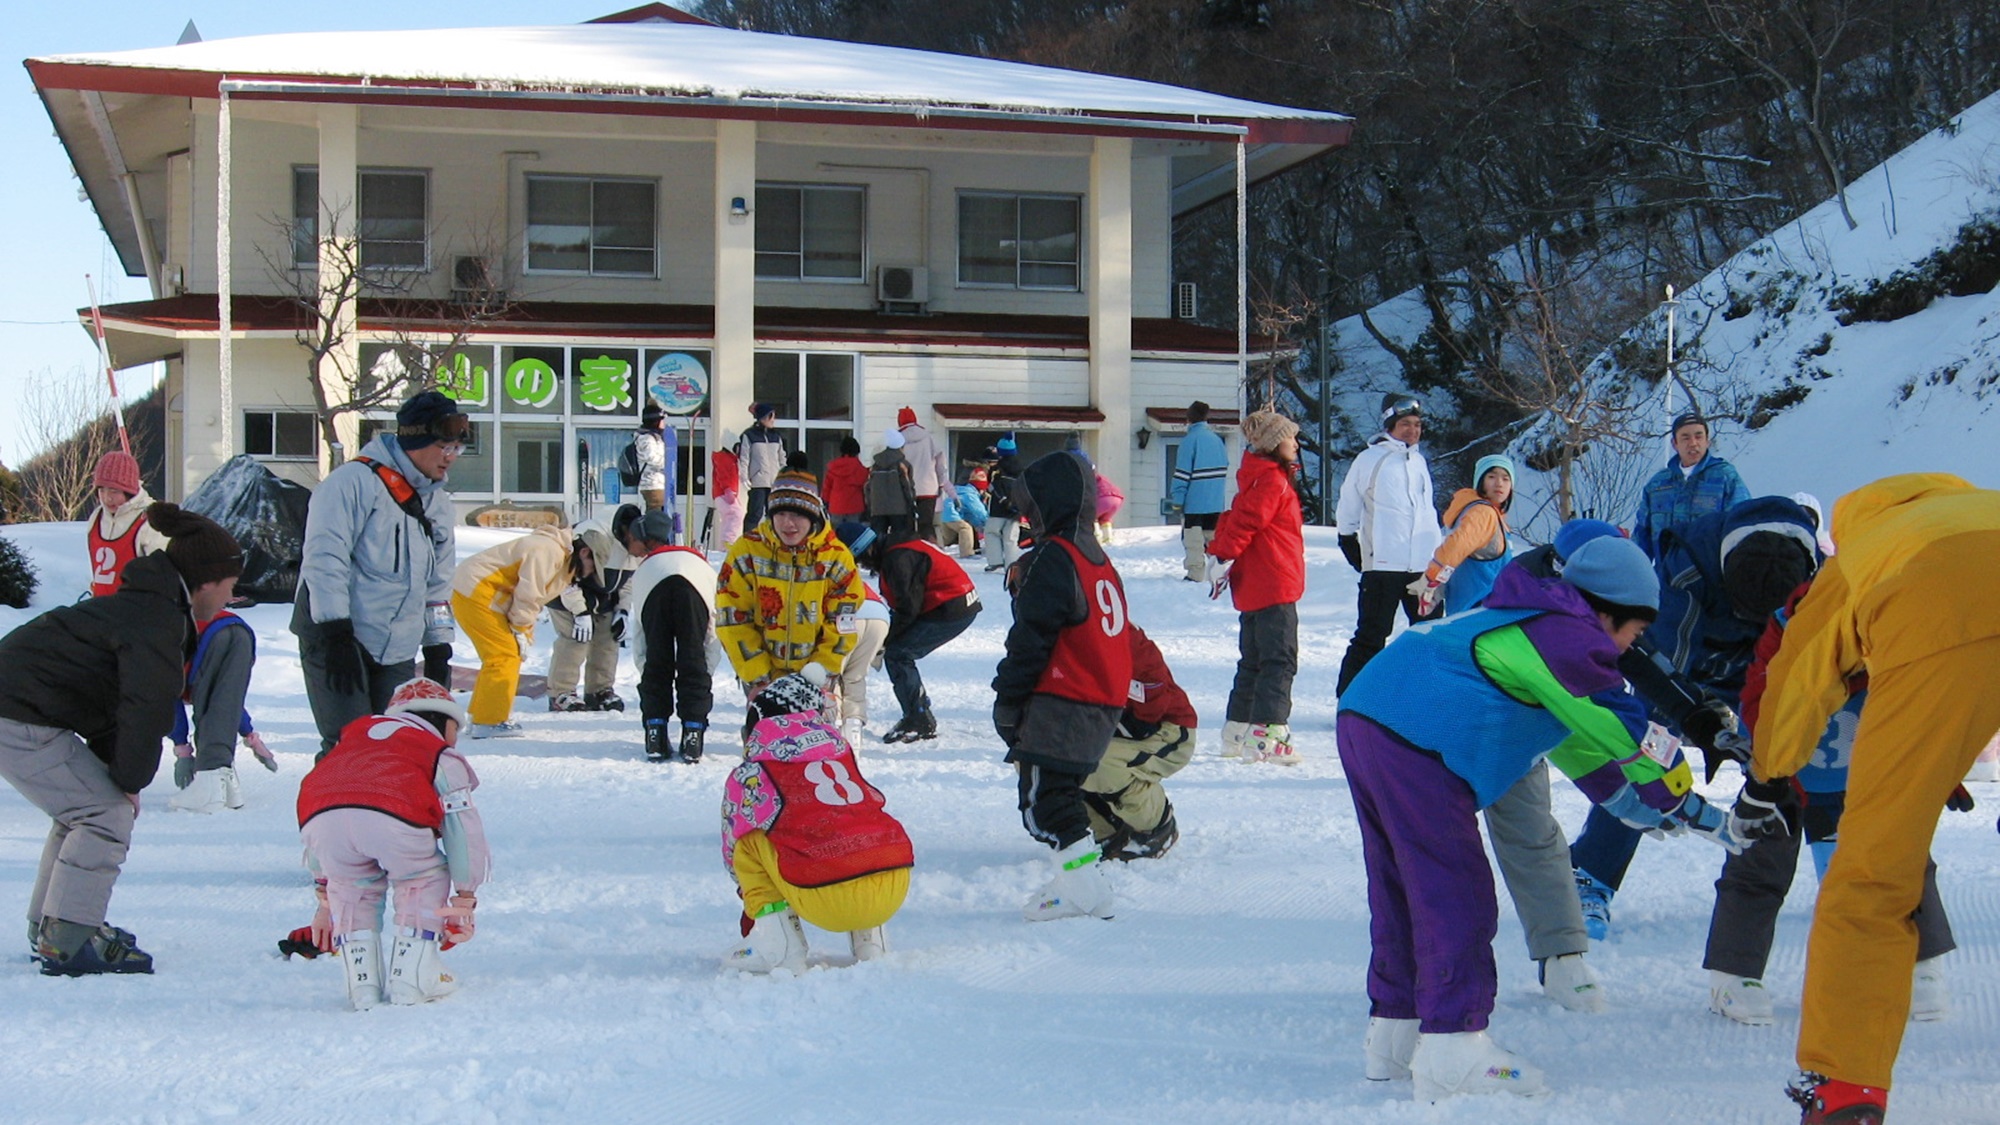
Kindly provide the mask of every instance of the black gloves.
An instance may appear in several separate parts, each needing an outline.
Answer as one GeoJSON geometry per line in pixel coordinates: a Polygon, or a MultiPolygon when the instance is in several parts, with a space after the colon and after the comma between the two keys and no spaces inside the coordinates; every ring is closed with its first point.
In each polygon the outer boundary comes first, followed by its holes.
{"type": "Polygon", "coordinates": [[[629,612],[621,608],[613,615],[609,629],[614,642],[620,645],[624,644],[628,627],[629,612]]]}
{"type": "Polygon", "coordinates": [[[1343,555],[1354,570],[1358,573],[1363,571],[1363,562],[1357,534],[1341,535],[1337,537],[1338,544],[1343,555]]]}
{"type": "Polygon", "coordinates": [[[449,690],[452,686],[451,675],[451,660],[453,653],[453,645],[446,643],[424,645],[421,650],[422,673],[424,677],[433,680],[449,690]]]}
{"type": "Polygon", "coordinates": [[[319,624],[324,650],[325,672],[328,684],[338,694],[351,694],[365,691],[367,687],[367,676],[365,656],[355,638],[352,622],[348,619],[334,619],[319,624]]]}
{"type": "Polygon", "coordinates": [[[996,701],[993,710],[993,721],[995,729],[1005,745],[1011,750],[1018,739],[1018,731],[1022,718],[1023,709],[1019,704],[996,701]]]}
{"type": "Polygon", "coordinates": [[[1759,781],[1754,778],[1746,782],[1730,814],[1730,832],[1746,844],[1764,839],[1798,834],[1801,803],[1799,793],[1791,779],[1787,778],[1770,781],[1759,781]]]}
{"type": "Polygon", "coordinates": [[[1725,730],[1734,731],[1738,725],[1737,718],[1732,710],[1723,702],[1711,699],[1700,704],[1687,714],[1680,725],[1684,740],[1697,746],[1705,752],[1716,751],[1716,737],[1725,730]]]}
{"type": "Polygon", "coordinates": [[[1955,787],[1946,802],[1946,809],[1955,812],[1971,812],[1975,807],[1975,802],[1963,783],[1955,787]]]}

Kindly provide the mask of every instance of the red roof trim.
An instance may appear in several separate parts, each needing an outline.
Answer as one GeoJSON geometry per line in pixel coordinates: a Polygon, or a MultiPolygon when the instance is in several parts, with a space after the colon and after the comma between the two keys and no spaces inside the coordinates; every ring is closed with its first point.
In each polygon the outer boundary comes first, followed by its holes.
{"type": "MultiPolygon", "coordinates": [[[[958,313],[923,316],[883,316],[871,311],[764,306],[755,311],[755,334],[760,341],[832,344],[857,348],[873,346],[940,346],[1068,350],[1088,354],[1089,324],[1087,317],[958,313]]],[[[590,302],[526,301],[480,326],[481,335],[524,335],[581,338],[708,338],[714,335],[713,306],[590,302]]],[[[106,321],[180,333],[217,332],[216,297],[210,293],[189,295],[110,305],[102,309],[106,321]]],[[[1191,354],[1223,358],[1235,356],[1235,333],[1165,318],[1135,318],[1131,324],[1134,351],[1191,354]]],[[[363,299],[358,310],[362,330],[453,330],[462,326],[435,300],[363,299]]],[[[283,298],[245,295],[232,298],[232,327],[238,331],[288,332],[304,324],[304,312],[296,303],[283,298]]],[[[1261,349],[1265,341],[1254,338],[1252,346],[1261,349]]]]}
{"type": "Polygon", "coordinates": [[[649,3],[637,7],[584,21],[588,24],[631,24],[657,20],[674,23],[717,27],[722,26],[685,11],[663,3],[649,3]]]}
{"type": "Polygon", "coordinates": [[[951,421],[997,423],[1028,423],[1061,426],[1102,425],[1106,415],[1092,407],[1013,406],[972,403],[932,403],[932,409],[938,416],[951,421]]]}

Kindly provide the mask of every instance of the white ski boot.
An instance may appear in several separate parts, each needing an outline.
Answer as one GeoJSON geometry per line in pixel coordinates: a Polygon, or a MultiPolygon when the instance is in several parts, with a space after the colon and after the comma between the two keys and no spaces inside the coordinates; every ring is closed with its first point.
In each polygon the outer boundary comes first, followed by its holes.
{"type": "Polygon", "coordinates": [[[1242,757],[1247,761],[1270,762],[1283,765],[1295,765],[1300,760],[1292,741],[1288,723],[1270,724],[1254,724],[1249,727],[1243,744],[1242,757]]]}
{"type": "Polygon", "coordinates": [[[1244,744],[1251,725],[1244,722],[1226,721],[1222,731],[1222,741],[1221,756],[1225,758],[1241,758],[1244,753],[1244,744]]]}
{"type": "Polygon", "coordinates": [[[1548,1093],[1541,1071],[1493,1043],[1485,1031],[1420,1035],[1410,1062],[1416,1100],[1432,1103],[1454,1095],[1507,1093],[1519,1096],[1536,1096],[1548,1093]]]}
{"type": "Polygon", "coordinates": [[[728,958],[729,966],[743,972],[765,974],[782,969],[797,977],[806,971],[808,948],[801,920],[787,905],[780,903],[777,909],[766,912],[754,921],[750,935],[728,958]]]}
{"type": "Polygon", "coordinates": [[[1941,966],[1941,956],[1917,962],[1914,969],[1909,1020],[1920,1022],[1930,1022],[1947,1018],[1951,1008],[1949,993],[1941,966]]]}
{"type": "Polygon", "coordinates": [[[1775,1018],[1772,998],[1761,980],[1741,977],[1721,971],[1710,970],[1710,1010],[1737,1022],[1750,1026],[1769,1026],[1775,1023],[1775,1018]]]}
{"type": "Polygon", "coordinates": [[[1100,861],[1101,854],[1098,846],[1089,836],[1054,854],[1056,872],[1048,884],[1025,905],[1023,912],[1028,921],[1043,921],[1087,915],[1103,919],[1113,918],[1113,893],[1111,883],[1100,861]]]}
{"type": "Polygon", "coordinates": [[[1541,962],[1539,972],[1546,995],[1565,1009],[1586,1013],[1597,1013],[1606,1010],[1605,994],[1594,971],[1586,964],[1583,953],[1553,956],[1541,962]]]}
{"type": "Polygon", "coordinates": [[[168,800],[168,809],[203,814],[211,814],[225,808],[226,788],[222,770],[204,770],[196,773],[187,788],[174,793],[168,800]]]}
{"type": "Polygon", "coordinates": [[[439,942],[435,934],[402,927],[395,941],[387,971],[387,998],[392,1004],[411,1005],[438,999],[456,990],[456,981],[443,968],[439,942]]]}
{"type": "Polygon", "coordinates": [[[1364,1043],[1364,1075],[1370,1081],[1406,1080],[1412,1078],[1411,1061],[1419,1036],[1420,1020],[1371,1017],[1368,1023],[1364,1043]]]}
{"type": "Polygon", "coordinates": [[[239,776],[233,767],[223,767],[215,771],[220,774],[223,790],[223,806],[232,810],[240,809],[244,807],[239,776]]]}
{"type": "Polygon", "coordinates": [[[862,930],[852,931],[848,934],[852,954],[856,962],[877,960],[885,956],[889,950],[885,927],[877,926],[862,930]]]}
{"type": "Polygon", "coordinates": [[[335,944],[343,967],[347,994],[351,1008],[357,1011],[371,1009],[382,1001],[382,963],[376,931],[354,931],[341,936],[335,944]]]}
{"type": "Polygon", "coordinates": [[[857,717],[849,717],[840,723],[840,733],[843,740],[852,748],[859,748],[865,733],[865,725],[863,720],[857,717]]]}

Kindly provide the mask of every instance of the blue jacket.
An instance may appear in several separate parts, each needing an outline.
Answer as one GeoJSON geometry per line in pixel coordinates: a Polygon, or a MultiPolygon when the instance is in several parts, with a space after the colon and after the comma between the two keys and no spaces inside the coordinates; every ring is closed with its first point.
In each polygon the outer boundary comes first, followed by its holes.
{"type": "Polygon", "coordinates": [[[1220,513],[1225,507],[1225,487],[1229,470],[1227,450],[1222,439],[1211,430],[1206,422],[1190,424],[1179,447],[1169,491],[1169,502],[1186,513],[1198,515],[1220,513]]]}
{"type": "Polygon", "coordinates": [[[1658,558],[1660,536],[1667,530],[1681,527],[1701,517],[1724,512],[1750,498],[1748,490],[1731,463],[1709,454],[1685,474],[1680,469],[1678,455],[1670,456],[1664,468],[1653,476],[1644,486],[1631,537],[1649,555],[1658,558]]]}
{"type": "Polygon", "coordinates": [[[1649,728],[1642,704],[1625,689],[1615,646],[1577,590],[1558,579],[1537,579],[1518,566],[1501,572],[1483,608],[1410,627],[1370,661],[1339,700],[1340,711],[1368,719],[1409,745],[1436,758],[1471,787],[1481,808],[1492,804],[1545,755],[1596,803],[1673,809],[1692,783],[1684,760],[1660,761],[1641,747],[1649,728]]]}
{"type": "Polygon", "coordinates": [[[1734,613],[1721,581],[1724,543],[1752,530],[1774,530],[1796,537],[1817,560],[1819,556],[1810,516],[1801,506],[1786,497],[1768,496],[1745,501],[1724,512],[1708,515],[1662,533],[1654,566],[1661,583],[1659,616],[1644,635],[1673,668],[1734,707],[1739,703],[1745,675],[1767,620],[1747,620],[1734,613]]]}
{"type": "Polygon", "coordinates": [[[962,517],[976,528],[982,528],[989,518],[989,513],[976,488],[969,484],[958,484],[953,490],[957,498],[958,507],[962,517]]]}

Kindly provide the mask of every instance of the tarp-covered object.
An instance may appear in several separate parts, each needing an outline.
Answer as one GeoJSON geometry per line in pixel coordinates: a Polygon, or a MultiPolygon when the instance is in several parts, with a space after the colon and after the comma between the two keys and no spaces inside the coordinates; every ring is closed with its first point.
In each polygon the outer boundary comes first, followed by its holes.
{"type": "Polygon", "coordinates": [[[245,553],[245,569],[236,586],[237,593],[265,602],[292,602],[298,582],[310,489],[276,476],[251,456],[241,454],[228,461],[185,500],[183,507],[213,519],[236,538],[245,553]]]}

